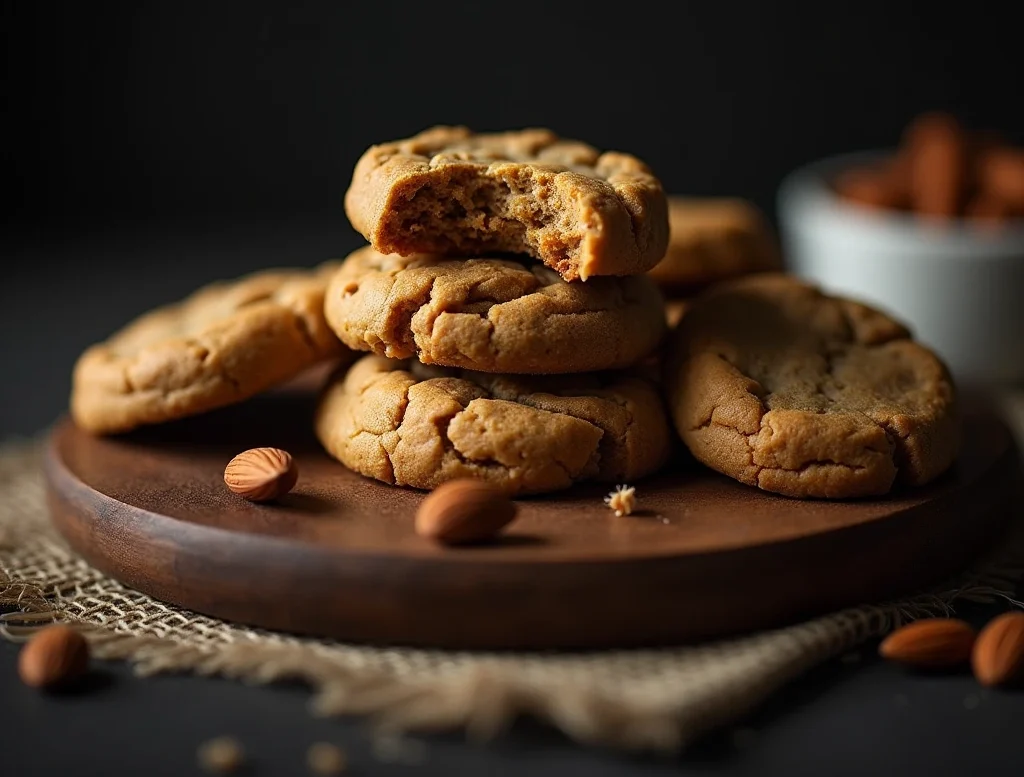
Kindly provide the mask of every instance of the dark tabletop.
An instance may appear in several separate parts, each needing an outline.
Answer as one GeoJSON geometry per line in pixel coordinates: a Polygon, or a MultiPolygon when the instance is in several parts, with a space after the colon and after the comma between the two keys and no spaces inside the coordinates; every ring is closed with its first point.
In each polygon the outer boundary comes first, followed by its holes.
{"type": "MultiPolygon", "coordinates": [[[[123,665],[102,663],[86,685],[71,695],[47,696],[22,686],[16,677],[17,646],[0,642],[0,775],[199,775],[195,749],[206,739],[229,734],[243,743],[253,775],[303,775],[306,748],[315,741],[332,741],[348,751],[351,774],[624,775],[628,774],[933,775],[1024,775],[1024,692],[982,690],[968,675],[916,676],[876,661],[873,645],[812,672],[780,693],[739,727],[714,734],[677,758],[638,757],[581,748],[546,728],[525,721],[492,745],[470,745],[456,736],[425,738],[396,763],[375,749],[366,727],[358,721],[314,718],[306,709],[308,694],[299,686],[251,687],[223,680],[181,676],[138,679],[123,665]]],[[[70,368],[80,351],[138,313],[182,296],[201,283],[276,264],[310,265],[347,252],[361,241],[341,223],[175,229],[4,239],[0,255],[8,260],[0,290],[0,438],[32,435],[47,427],[66,407],[70,368]]],[[[980,622],[998,609],[993,607],[963,613],[980,622]]]]}

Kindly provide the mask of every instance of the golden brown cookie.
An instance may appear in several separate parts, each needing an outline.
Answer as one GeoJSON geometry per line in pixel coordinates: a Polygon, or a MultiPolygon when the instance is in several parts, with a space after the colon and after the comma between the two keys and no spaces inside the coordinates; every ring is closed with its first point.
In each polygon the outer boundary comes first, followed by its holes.
{"type": "Polygon", "coordinates": [[[670,234],[668,248],[662,261],[648,273],[667,292],[673,295],[692,292],[713,283],[751,273],[780,269],[781,255],[774,233],[758,209],[748,202],[737,198],[687,198],[675,196],[669,198],[669,216],[670,234]]]}
{"type": "Polygon", "coordinates": [[[670,341],[666,376],[669,405],[677,430],[697,460],[744,483],[793,497],[842,498],[885,494],[895,482],[921,486],[951,466],[959,442],[954,387],[947,369],[932,352],[912,340],[904,327],[878,311],[849,300],[824,295],[817,288],[785,275],[772,273],[723,283],[693,301],[670,341]]]}
{"type": "Polygon", "coordinates": [[[398,359],[415,357],[421,362],[488,372],[527,373],[567,373],[626,367],[647,356],[657,347],[666,329],[663,302],[656,285],[643,275],[626,278],[596,278],[586,284],[564,282],[552,269],[529,259],[446,259],[425,255],[383,255],[368,246],[351,254],[329,284],[325,306],[328,323],[348,347],[398,359]]]}
{"type": "Polygon", "coordinates": [[[323,392],[317,413],[316,432],[325,449],[353,471],[393,484],[429,490],[454,478],[469,477],[487,480],[515,493],[553,492],[588,478],[617,483],[631,481],[659,469],[669,454],[668,422],[656,386],[645,379],[618,373],[531,377],[508,376],[424,366],[413,360],[400,361],[372,355],[360,359],[345,373],[339,373],[323,392]]]}
{"type": "Polygon", "coordinates": [[[324,292],[329,278],[339,265],[330,262],[314,270],[274,270],[257,273],[231,282],[220,282],[204,287],[181,302],[145,314],[102,343],[90,347],[81,355],[74,369],[71,411],[76,424],[95,433],[120,433],[142,425],[165,422],[238,402],[292,377],[319,361],[349,353],[326,324],[323,312],[324,292]]]}
{"type": "Polygon", "coordinates": [[[381,253],[477,256],[497,252],[524,253],[541,260],[570,281],[602,275],[631,275],[647,271],[665,254],[668,232],[665,195],[660,183],[642,161],[623,153],[599,151],[581,142],[561,139],[549,130],[537,129],[478,135],[463,127],[432,127],[409,139],[373,146],[359,159],[344,202],[351,224],[381,253]]]}

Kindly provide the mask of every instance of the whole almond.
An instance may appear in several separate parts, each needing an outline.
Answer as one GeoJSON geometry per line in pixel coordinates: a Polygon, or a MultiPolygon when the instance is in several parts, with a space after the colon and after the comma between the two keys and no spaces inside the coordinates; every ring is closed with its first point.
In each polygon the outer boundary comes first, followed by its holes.
{"type": "Polygon", "coordinates": [[[479,542],[492,538],[514,519],[517,511],[515,503],[500,489],[486,482],[472,479],[462,479],[444,483],[423,499],[416,514],[415,528],[418,535],[446,544],[452,545],[479,542]]]}
{"type": "Polygon", "coordinates": [[[250,501],[261,502],[274,500],[289,492],[294,486],[298,477],[298,471],[292,456],[287,452],[278,448],[262,447],[244,451],[233,458],[228,464],[224,473],[224,481],[228,488],[235,493],[250,501]]]}
{"type": "Polygon", "coordinates": [[[836,192],[845,199],[868,207],[891,210],[905,210],[909,205],[908,161],[905,154],[899,154],[876,165],[851,168],[841,173],[835,181],[836,192]]]}
{"type": "Polygon", "coordinates": [[[879,170],[858,168],[845,171],[835,181],[835,188],[838,194],[845,199],[868,207],[884,209],[895,209],[900,206],[899,193],[891,186],[887,177],[879,170]]]}
{"type": "Polygon", "coordinates": [[[975,678],[984,686],[993,687],[1009,685],[1024,680],[1024,612],[1014,611],[1000,615],[988,623],[981,631],[974,645],[972,656],[972,667],[975,678]]]}
{"type": "Polygon", "coordinates": [[[981,155],[978,161],[978,173],[979,183],[982,190],[997,197],[1010,205],[1016,210],[1024,210],[1024,150],[1005,147],[992,149],[981,155]]]}
{"type": "Polygon", "coordinates": [[[33,635],[20,652],[18,665],[20,678],[27,686],[46,689],[61,687],[70,683],[82,675],[87,668],[89,660],[89,650],[87,642],[79,632],[69,627],[61,625],[54,625],[45,628],[33,635]]]}
{"type": "Polygon", "coordinates": [[[929,618],[913,622],[896,630],[883,640],[879,648],[880,655],[887,660],[917,668],[932,669],[949,668],[964,664],[969,660],[976,635],[975,629],[965,621],[949,618],[929,618]]]}
{"type": "Polygon", "coordinates": [[[933,218],[951,218],[959,212],[967,185],[968,169],[967,137],[956,118],[949,114],[935,112],[921,115],[910,124],[905,133],[904,140],[905,152],[908,156],[910,197],[913,209],[922,215],[933,218]]]}

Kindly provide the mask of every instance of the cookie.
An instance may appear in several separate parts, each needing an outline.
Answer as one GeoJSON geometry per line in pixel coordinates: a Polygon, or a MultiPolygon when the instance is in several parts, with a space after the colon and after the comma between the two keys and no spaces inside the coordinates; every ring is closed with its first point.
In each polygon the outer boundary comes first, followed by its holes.
{"type": "Polygon", "coordinates": [[[328,280],[339,265],[330,263],[313,270],[274,270],[257,273],[231,282],[220,282],[204,287],[181,302],[146,313],[107,340],[88,348],[75,363],[70,411],[77,425],[94,433],[109,434],[189,416],[237,402],[291,378],[317,362],[349,353],[326,324],[322,305],[328,280]]]}
{"type": "Polygon", "coordinates": [[[666,376],[669,407],[679,434],[697,460],[746,484],[793,497],[844,498],[886,494],[896,482],[916,487],[937,477],[952,464],[958,443],[955,390],[946,367],[932,352],[912,340],[906,328],[880,312],[850,300],[827,296],[815,287],[782,274],[770,273],[731,281],[712,288],[692,302],[669,343],[666,376]]]}
{"type": "Polygon", "coordinates": [[[713,283],[747,274],[769,270],[778,270],[781,266],[781,255],[775,235],[759,210],[749,202],[735,198],[687,198],[675,196],[669,198],[670,238],[665,258],[648,273],[670,295],[693,292],[713,283]]]}
{"type": "Polygon", "coordinates": [[[665,254],[668,232],[665,196],[661,184],[644,163],[627,153],[601,152],[582,142],[562,139],[549,130],[537,129],[479,135],[463,127],[439,126],[404,140],[373,146],[358,161],[345,200],[346,212],[353,226],[381,253],[477,256],[498,252],[527,254],[544,262],[568,281],[602,275],[629,275],[642,273],[654,266],[665,254]]]}
{"type": "Polygon", "coordinates": [[[513,493],[543,493],[566,488],[576,482],[590,479],[627,483],[657,470],[667,458],[670,445],[667,419],[656,385],[642,378],[616,373],[531,377],[509,376],[425,366],[413,360],[393,360],[369,354],[327,385],[318,406],[315,430],[326,451],[356,472],[392,484],[429,490],[454,478],[469,477],[490,481],[513,493]]]}
{"type": "Polygon", "coordinates": [[[568,373],[625,367],[638,361],[656,349],[666,329],[663,302],[656,285],[643,275],[625,278],[596,278],[586,284],[564,282],[552,269],[532,260],[487,258],[447,259],[426,255],[383,255],[366,246],[348,257],[328,287],[325,306],[328,323],[348,347],[398,359],[416,357],[420,362],[490,372],[525,373],[568,373]]]}

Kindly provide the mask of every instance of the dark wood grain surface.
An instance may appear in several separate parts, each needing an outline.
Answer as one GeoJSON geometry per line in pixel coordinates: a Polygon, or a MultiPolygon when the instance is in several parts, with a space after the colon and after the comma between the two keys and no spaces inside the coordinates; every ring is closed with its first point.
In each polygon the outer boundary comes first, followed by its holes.
{"type": "Polygon", "coordinates": [[[258,626],[356,641],[468,648],[570,648],[680,643],[781,624],[823,611],[897,594],[952,572],[981,550],[999,529],[1007,512],[996,508],[1008,495],[1017,467],[1010,435],[1002,423],[983,413],[972,417],[961,458],[951,473],[932,486],[876,500],[837,502],[791,500],[749,488],[698,466],[681,454],[663,473],[636,483],[640,511],[618,518],[602,503],[609,484],[581,485],[561,494],[519,500],[519,518],[496,544],[454,549],[439,547],[413,533],[413,515],[423,492],[389,486],[354,474],[324,454],[311,433],[312,391],[299,387],[267,395],[232,408],[116,438],[95,438],[65,422],[54,431],[47,467],[55,523],[73,546],[95,566],[154,597],[209,614],[258,626]],[[264,444],[288,449],[296,458],[301,473],[295,490],[276,504],[254,505],[228,491],[222,481],[223,466],[239,451],[264,444]]]}

